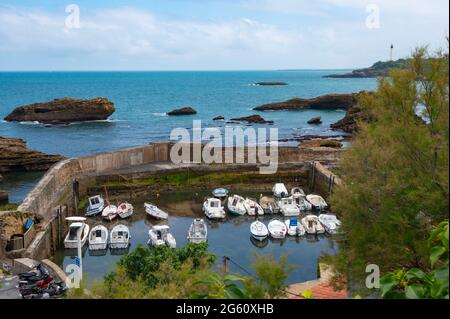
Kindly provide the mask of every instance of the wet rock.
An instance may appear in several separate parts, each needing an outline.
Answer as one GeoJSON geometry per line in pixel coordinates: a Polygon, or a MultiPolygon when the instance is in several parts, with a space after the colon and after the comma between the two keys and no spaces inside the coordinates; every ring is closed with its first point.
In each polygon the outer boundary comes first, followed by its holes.
{"type": "Polygon", "coordinates": [[[354,134],[358,129],[358,122],[361,121],[369,122],[370,120],[369,116],[364,112],[363,112],[359,106],[355,106],[347,111],[344,118],[335,123],[329,126],[334,130],[341,130],[345,132],[350,134],[354,134]]]}
{"type": "Polygon", "coordinates": [[[311,140],[305,141],[300,144],[299,145],[300,148],[316,148],[320,147],[335,148],[342,148],[343,144],[340,142],[335,140],[327,139],[324,139],[320,140],[311,140]]]}
{"type": "Polygon", "coordinates": [[[215,121],[221,120],[225,120],[225,117],[221,115],[219,116],[218,116],[212,119],[215,121]]]}
{"type": "Polygon", "coordinates": [[[260,86],[285,86],[289,84],[285,82],[284,82],[256,82],[255,85],[260,86]]]}
{"type": "Polygon", "coordinates": [[[321,117],[319,116],[317,117],[312,118],[306,123],[316,125],[322,124],[321,117]]]}
{"type": "Polygon", "coordinates": [[[46,124],[58,124],[74,122],[90,121],[107,119],[109,116],[115,112],[114,104],[105,98],[97,98],[88,100],[69,98],[64,98],[60,99],[56,99],[52,101],[43,103],[36,103],[24,106],[18,107],[5,118],[6,121],[35,121],[46,124]]]}
{"type": "Polygon", "coordinates": [[[231,121],[236,122],[246,122],[250,124],[273,124],[273,121],[268,121],[263,118],[259,115],[255,114],[257,115],[253,115],[245,117],[235,118],[231,119],[231,121]]]}
{"type": "Polygon", "coordinates": [[[197,114],[197,111],[195,110],[191,107],[184,107],[182,108],[173,110],[167,113],[167,115],[174,116],[188,115],[192,115],[197,114]]]}

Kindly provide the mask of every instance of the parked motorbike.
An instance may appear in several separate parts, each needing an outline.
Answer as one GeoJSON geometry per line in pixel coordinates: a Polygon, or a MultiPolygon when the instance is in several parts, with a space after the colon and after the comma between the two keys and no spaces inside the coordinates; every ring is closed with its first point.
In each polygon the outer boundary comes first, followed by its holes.
{"type": "Polygon", "coordinates": [[[22,298],[27,299],[48,299],[57,298],[63,296],[66,292],[68,288],[67,288],[63,282],[59,282],[55,283],[50,283],[47,288],[41,288],[36,286],[28,291],[24,291],[23,295],[22,293],[22,298]]]}

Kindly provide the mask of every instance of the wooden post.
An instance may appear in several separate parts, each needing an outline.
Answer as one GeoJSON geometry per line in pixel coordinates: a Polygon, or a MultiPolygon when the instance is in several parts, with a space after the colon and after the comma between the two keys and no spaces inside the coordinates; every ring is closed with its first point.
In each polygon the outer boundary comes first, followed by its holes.
{"type": "Polygon", "coordinates": [[[224,271],[224,275],[226,275],[228,271],[227,270],[227,264],[228,258],[227,256],[223,256],[223,263],[224,271]]]}

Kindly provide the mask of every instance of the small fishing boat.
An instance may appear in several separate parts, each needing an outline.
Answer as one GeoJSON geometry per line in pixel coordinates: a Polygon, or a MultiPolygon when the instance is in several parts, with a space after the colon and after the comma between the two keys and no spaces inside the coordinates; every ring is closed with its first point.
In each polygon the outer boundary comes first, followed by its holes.
{"type": "Polygon", "coordinates": [[[120,203],[118,207],[118,215],[123,219],[130,217],[133,214],[134,210],[133,205],[127,202],[122,202],[124,203],[120,203]]]}
{"type": "Polygon", "coordinates": [[[274,203],[274,199],[270,197],[266,196],[264,196],[260,198],[259,203],[262,208],[264,212],[264,214],[270,214],[274,213],[273,209],[273,205],[270,204],[274,203]]]}
{"type": "Polygon", "coordinates": [[[317,216],[313,215],[307,215],[306,217],[302,218],[301,222],[307,234],[321,234],[325,233],[325,229],[324,228],[320,222],[317,216]]]}
{"type": "Polygon", "coordinates": [[[130,244],[130,240],[131,238],[129,228],[124,225],[121,224],[117,225],[111,230],[110,235],[110,248],[113,249],[127,249],[130,244]]]}
{"type": "Polygon", "coordinates": [[[250,230],[252,237],[259,241],[262,241],[267,238],[269,233],[267,228],[265,224],[259,221],[254,221],[250,226],[250,230]]]}
{"type": "Polygon", "coordinates": [[[217,188],[212,191],[212,195],[216,198],[220,200],[222,200],[221,201],[223,205],[226,203],[227,197],[229,193],[229,192],[227,189],[223,188],[217,188]]]}
{"type": "Polygon", "coordinates": [[[158,219],[164,219],[162,220],[168,219],[168,213],[165,212],[157,207],[157,206],[150,203],[145,203],[144,205],[146,213],[150,215],[152,217],[158,219]]]}
{"type": "Polygon", "coordinates": [[[88,200],[89,203],[87,209],[86,208],[86,213],[85,215],[89,217],[89,216],[93,216],[99,214],[103,211],[104,207],[104,200],[101,195],[95,195],[97,196],[90,197],[88,200]]]}
{"type": "Polygon", "coordinates": [[[274,219],[270,221],[267,228],[272,238],[277,239],[281,239],[285,238],[287,231],[286,224],[281,221],[277,219],[274,219]]]}
{"type": "Polygon", "coordinates": [[[117,217],[118,215],[118,210],[117,206],[113,205],[108,205],[103,209],[102,216],[103,219],[111,221],[117,217]]]}
{"type": "Polygon", "coordinates": [[[306,199],[306,195],[302,188],[298,187],[294,187],[291,191],[291,196],[293,197],[294,203],[298,206],[301,211],[312,210],[312,205],[306,199]]]}
{"type": "Polygon", "coordinates": [[[210,198],[206,199],[203,205],[203,211],[206,216],[210,219],[222,219],[226,217],[226,215],[224,209],[220,200],[216,198],[210,198]]]}
{"type": "Polygon", "coordinates": [[[294,201],[292,197],[289,197],[285,198],[281,198],[278,202],[279,207],[282,214],[287,217],[294,216],[299,216],[300,214],[300,210],[296,204],[295,205],[294,201]]]}
{"type": "Polygon", "coordinates": [[[287,231],[288,235],[293,236],[302,236],[305,234],[305,230],[302,224],[298,222],[298,219],[296,218],[292,218],[285,220],[286,228],[287,226],[287,231]]]}
{"type": "Polygon", "coordinates": [[[278,201],[279,200],[274,199],[274,201],[270,203],[270,205],[274,214],[276,214],[280,213],[280,207],[278,201]]]}
{"type": "Polygon", "coordinates": [[[88,224],[85,224],[85,218],[81,217],[69,217],[65,219],[69,221],[75,221],[69,225],[69,230],[64,240],[64,247],[67,249],[74,249],[78,248],[78,233],[81,232],[80,241],[82,247],[85,245],[90,232],[90,228],[88,224]]]}
{"type": "Polygon", "coordinates": [[[197,244],[202,243],[207,241],[207,226],[204,220],[202,219],[194,219],[193,223],[190,226],[188,232],[188,238],[189,242],[197,244]]]}
{"type": "Polygon", "coordinates": [[[318,195],[310,194],[311,195],[307,195],[306,198],[312,205],[314,209],[322,210],[328,208],[328,204],[326,202],[322,197],[318,195]]]}
{"type": "Polygon", "coordinates": [[[286,187],[283,183],[276,183],[273,187],[272,191],[274,196],[280,198],[288,197],[289,195],[288,191],[286,187]]]}
{"type": "Polygon", "coordinates": [[[244,206],[246,209],[247,214],[250,216],[260,215],[264,215],[264,211],[260,205],[256,202],[256,200],[250,198],[246,198],[244,201],[244,206]]]}
{"type": "Polygon", "coordinates": [[[101,225],[97,225],[91,229],[89,237],[89,250],[106,250],[108,243],[108,230],[105,226],[101,225]]]}
{"type": "Polygon", "coordinates": [[[234,214],[235,215],[245,215],[247,211],[244,205],[244,198],[238,195],[235,195],[228,197],[227,203],[227,207],[230,213],[234,214]]]}
{"type": "Polygon", "coordinates": [[[176,248],[176,241],[174,237],[170,232],[170,227],[167,225],[155,225],[150,229],[148,234],[149,236],[148,244],[154,247],[165,245],[171,248],[176,248]]]}
{"type": "Polygon", "coordinates": [[[341,226],[341,222],[339,221],[335,215],[329,214],[320,214],[318,218],[321,223],[325,229],[329,234],[336,234],[341,226]]]}

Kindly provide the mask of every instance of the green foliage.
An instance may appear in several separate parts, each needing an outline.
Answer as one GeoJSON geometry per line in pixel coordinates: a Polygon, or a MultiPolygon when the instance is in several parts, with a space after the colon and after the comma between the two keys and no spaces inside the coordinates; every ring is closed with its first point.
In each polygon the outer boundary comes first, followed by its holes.
{"type": "Polygon", "coordinates": [[[398,59],[400,60],[392,61],[379,61],[375,63],[371,66],[371,69],[380,70],[387,70],[395,68],[402,69],[403,69],[407,68],[410,61],[409,59],[398,59]]]}
{"type": "Polygon", "coordinates": [[[299,295],[305,299],[312,299],[314,298],[313,294],[311,290],[306,290],[304,291],[299,295]]]}
{"type": "Polygon", "coordinates": [[[19,205],[17,204],[13,204],[9,203],[9,204],[0,205],[0,211],[11,211],[16,212],[19,205]]]}
{"type": "Polygon", "coordinates": [[[448,243],[449,229],[448,221],[440,223],[437,228],[432,231],[429,241],[430,251],[430,262],[433,270],[426,272],[418,268],[414,268],[407,270],[401,269],[387,273],[382,277],[380,281],[383,298],[401,298],[414,299],[427,298],[440,299],[444,298],[449,299],[449,256],[448,243]]]}
{"type": "MultiPolygon", "coordinates": [[[[334,210],[341,216],[346,237],[340,248],[340,252],[332,258],[334,267],[341,275],[346,276],[358,284],[365,282],[365,269],[368,264],[378,264],[382,272],[400,268],[423,268],[429,266],[427,240],[430,227],[448,218],[449,206],[448,198],[449,194],[448,156],[449,146],[449,102],[448,98],[449,78],[448,55],[440,53],[430,56],[425,49],[418,49],[410,60],[408,68],[392,70],[389,78],[380,79],[376,92],[365,94],[358,103],[372,121],[368,123],[359,123],[360,130],[356,135],[351,147],[342,157],[340,168],[341,176],[344,181],[344,186],[336,188],[331,200],[334,210]]],[[[435,251],[436,257],[442,251],[435,251]]]]}
{"type": "Polygon", "coordinates": [[[246,290],[242,288],[242,284],[246,279],[243,277],[228,274],[223,276],[217,273],[212,272],[209,276],[197,282],[197,285],[202,286],[201,292],[193,294],[191,298],[202,299],[248,299],[249,296],[246,290]]]}

